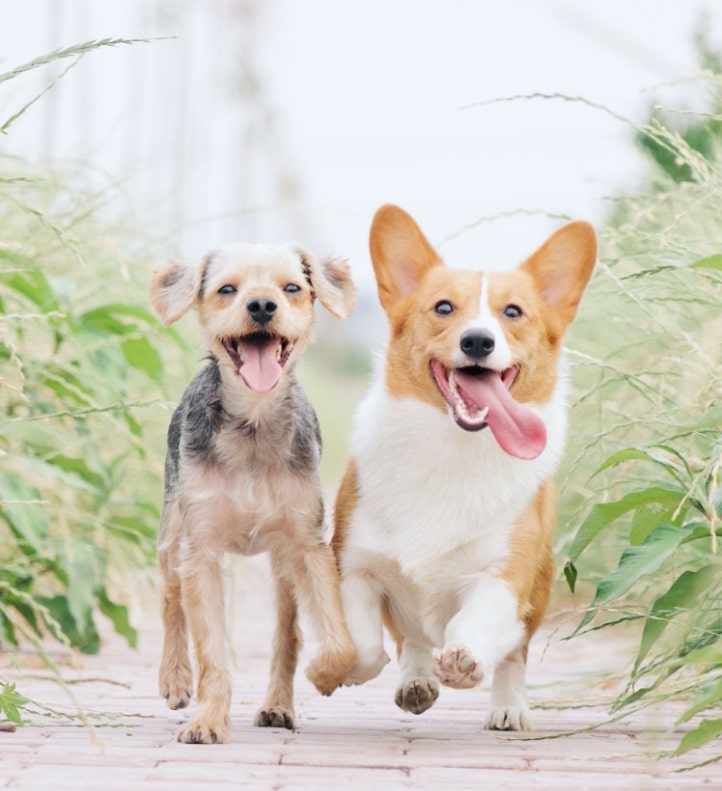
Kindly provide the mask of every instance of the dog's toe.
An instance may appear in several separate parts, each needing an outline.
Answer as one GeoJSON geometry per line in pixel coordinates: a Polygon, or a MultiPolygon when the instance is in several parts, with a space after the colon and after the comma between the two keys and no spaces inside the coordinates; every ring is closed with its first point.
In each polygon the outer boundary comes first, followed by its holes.
{"type": "Polygon", "coordinates": [[[278,706],[261,709],[257,713],[254,722],[255,727],[261,727],[284,728],[291,730],[295,729],[294,715],[293,710],[278,706]]]}
{"type": "Polygon", "coordinates": [[[210,744],[223,743],[227,741],[229,733],[229,727],[223,724],[215,724],[202,720],[198,719],[181,729],[176,740],[180,742],[190,744],[210,744]]]}
{"type": "Polygon", "coordinates": [[[396,691],[395,700],[396,705],[406,711],[416,714],[420,714],[430,708],[438,697],[439,693],[439,685],[435,678],[418,678],[406,681],[400,685],[396,691]]]}
{"type": "Polygon", "coordinates": [[[522,708],[515,706],[508,706],[506,707],[498,707],[491,710],[488,715],[485,724],[485,728],[491,730],[520,731],[527,731],[531,729],[528,711],[522,708]]]}
{"type": "Polygon", "coordinates": [[[162,679],[160,685],[160,694],[166,701],[169,708],[175,710],[184,708],[189,705],[192,695],[192,675],[190,671],[187,672],[180,672],[162,679]]]}

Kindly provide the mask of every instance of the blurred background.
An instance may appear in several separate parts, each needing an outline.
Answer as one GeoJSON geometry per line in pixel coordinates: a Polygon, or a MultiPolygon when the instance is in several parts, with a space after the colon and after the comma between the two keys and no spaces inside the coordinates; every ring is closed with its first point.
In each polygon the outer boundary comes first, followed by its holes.
{"type": "Polygon", "coordinates": [[[74,65],[72,56],[27,73],[2,88],[2,107],[16,110],[71,66],[71,71],[15,123],[2,148],[37,160],[77,159],[119,181],[139,219],[190,260],[225,240],[299,240],[320,251],[349,256],[360,283],[370,284],[366,239],[371,216],[381,203],[396,202],[418,218],[430,237],[457,266],[508,266],[518,261],[565,217],[586,218],[599,225],[609,208],[605,199],[637,185],[645,166],[634,147],[633,124],[642,122],[656,103],[690,111],[704,107],[704,89],[694,83],[702,69],[694,39],[702,32],[713,46],[722,43],[722,23],[709,0],[635,0],[629,3],[533,2],[367,0],[363,2],[268,0],[128,0],[113,4],[84,0],[28,0],[20,4],[3,3],[1,67],[6,70],[53,50],[101,38],[149,38],[151,42],[93,52],[74,65]],[[608,112],[561,100],[495,101],[530,94],[561,94],[608,107],[608,112]]]}
{"type": "Polygon", "coordinates": [[[722,9],[712,0],[635,0],[603,3],[466,0],[206,0],[123,0],[28,0],[0,3],[0,648],[31,643],[41,650],[50,635],[63,645],[98,651],[104,622],[136,644],[135,622],[154,579],[154,539],[160,511],[165,433],[172,410],[202,358],[193,315],[164,330],[147,304],[150,269],[173,257],[193,261],[226,241],[299,242],[317,253],[347,256],[360,289],[359,309],[346,324],[320,314],[317,340],[298,370],[319,415],[326,443],[321,475],[330,501],[346,464],[351,418],[385,333],[366,248],[369,224],[378,205],[393,201],[409,211],[452,266],[491,269],[513,267],[567,219],[589,219],[600,232],[600,260],[567,343],[573,381],[569,450],[561,469],[555,610],[585,628],[627,624],[642,638],[629,685],[654,677],[653,690],[684,666],[707,697],[694,711],[722,703],[720,664],[695,665],[694,650],[722,644],[722,570],[719,563],[722,305],[722,9]]]}

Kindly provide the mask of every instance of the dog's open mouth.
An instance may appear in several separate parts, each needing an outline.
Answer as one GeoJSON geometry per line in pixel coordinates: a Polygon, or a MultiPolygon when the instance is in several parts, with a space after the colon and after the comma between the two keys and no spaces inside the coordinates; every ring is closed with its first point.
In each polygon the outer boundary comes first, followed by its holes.
{"type": "Polygon", "coordinates": [[[475,365],[451,369],[435,358],[430,363],[431,373],[441,394],[448,405],[457,424],[466,431],[477,431],[489,427],[501,448],[510,455],[523,459],[533,459],[540,455],[546,445],[546,429],[544,423],[532,409],[516,401],[509,392],[519,373],[519,366],[515,365],[501,372],[475,365]]]}
{"type": "Polygon", "coordinates": [[[244,336],[219,338],[233,364],[236,371],[251,390],[260,393],[268,392],[276,386],[293,349],[294,343],[285,338],[261,332],[257,332],[244,336]]]}

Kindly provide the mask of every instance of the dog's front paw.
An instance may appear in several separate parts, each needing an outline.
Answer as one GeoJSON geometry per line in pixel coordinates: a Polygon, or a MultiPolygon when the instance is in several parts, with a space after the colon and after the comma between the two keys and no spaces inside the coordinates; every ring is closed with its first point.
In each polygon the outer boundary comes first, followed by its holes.
{"type": "Polygon", "coordinates": [[[181,729],[177,738],[179,742],[191,744],[210,744],[223,743],[227,741],[230,733],[230,724],[227,718],[220,718],[220,720],[214,720],[210,718],[198,716],[193,722],[181,729]]]}
{"type": "Polygon", "coordinates": [[[279,706],[269,706],[258,711],[254,720],[254,726],[259,727],[284,728],[291,730],[295,729],[294,713],[292,709],[279,706]]]}
{"type": "Polygon", "coordinates": [[[359,657],[356,661],[347,675],[343,683],[347,686],[363,684],[379,675],[385,665],[389,662],[389,658],[385,651],[381,651],[381,653],[373,658],[359,657]]]}
{"type": "Polygon", "coordinates": [[[431,707],[438,697],[439,693],[439,685],[435,678],[414,678],[403,682],[396,690],[395,702],[401,709],[419,715],[431,707]]]}
{"type": "Polygon", "coordinates": [[[498,707],[491,710],[488,715],[484,727],[491,730],[526,731],[531,730],[531,725],[529,717],[529,713],[527,709],[514,706],[498,707]]]}
{"type": "Polygon", "coordinates": [[[306,668],[306,675],[320,693],[324,695],[331,695],[336,689],[344,684],[357,658],[356,651],[352,647],[347,651],[329,651],[323,650],[306,668]]]}
{"type": "Polygon", "coordinates": [[[160,694],[166,701],[169,708],[175,710],[187,707],[191,699],[192,695],[193,676],[190,666],[176,667],[174,670],[166,672],[161,670],[159,678],[159,686],[160,694]]]}
{"type": "Polygon", "coordinates": [[[442,684],[456,689],[471,688],[477,686],[482,680],[484,676],[484,667],[483,662],[479,660],[463,645],[447,647],[433,659],[433,672],[442,684]]]}

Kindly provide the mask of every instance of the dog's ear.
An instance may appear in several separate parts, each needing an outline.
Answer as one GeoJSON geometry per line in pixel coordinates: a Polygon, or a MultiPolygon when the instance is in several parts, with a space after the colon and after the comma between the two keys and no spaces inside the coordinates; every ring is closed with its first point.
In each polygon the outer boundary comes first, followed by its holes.
{"type": "Polygon", "coordinates": [[[538,291],[547,306],[552,309],[561,322],[564,328],[574,319],[583,292],[591,276],[597,253],[596,233],[589,223],[577,220],[566,225],[557,231],[529,258],[519,267],[531,275],[538,291]]]}
{"type": "Polygon", "coordinates": [[[376,276],[379,298],[383,308],[387,311],[398,301],[407,297],[415,290],[428,270],[436,266],[443,266],[443,262],[411,216],[396,205],[384,205],[375,213],[370,232],[370,252],[376,276]]]}
{"type": "Polygon", "coordinates": [[[333,257],[318,259],[303,249],[296,248],[296,252],[300,257],[305,277],[311,286],[314,294],[325,308],[334,315],[342,319],[348,318],[354,309],[356,302],[356,289],[351,277],[350,269],[346,260],[333,257]]]}
{"type": "Polygon", "coordinates": [[[177,262],[173,262],[161,269],[155,270],[149,288],[149,295],[152,306],[165,325],[168,326],[176,321],[193,305],[199,294],[202,278],[207,265],[208,256],[198,265],[190,265],[177,262]]]}

